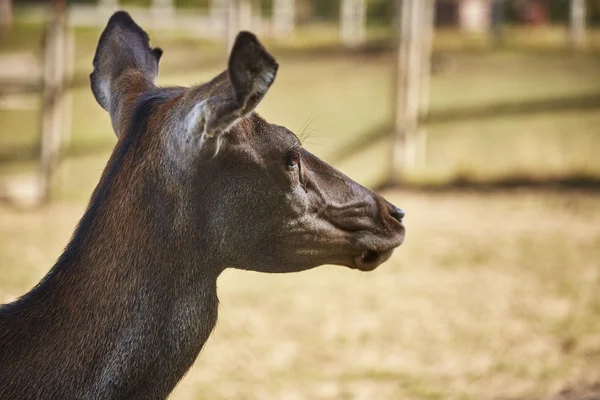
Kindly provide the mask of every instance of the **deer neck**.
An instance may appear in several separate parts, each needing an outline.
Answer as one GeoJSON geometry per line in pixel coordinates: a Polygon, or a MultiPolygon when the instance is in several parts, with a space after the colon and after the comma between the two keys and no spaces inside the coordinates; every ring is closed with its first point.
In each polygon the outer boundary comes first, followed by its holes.
{"type": "MultiPolygon", "coordinates": [[[[119,398],[155,397],[157,393],[167,395],[193,363],[216,324],[218,303],[216,281],[220,272],[211,267],[216,264],[197,230],[189,226],[175,197],[156,185],[155,178],[136,178],[137,186],[129,186],[127,176],[109,164],[87,210],[66,250],[49,273],[37,287],[6,310],[0,310],[0,337],[4,338],[2,330],[2,317],[19,318],[21,329],[13,331],[4,343],[12,348],[13,359],[30,359],[31,365],[38,365],[40,354],[46,359],[52,359],[59,368],[46,378],[49,384],[64,385],[64,376],[78,376],[72,385],[78,396],[87,397],[98,394],[102,397],[119,398]],[[35,348],[35,355],[19,337],[28,337],[47,348],[35,348]]],[[[117,163],[119,156],[116,150],[111,161],[117,163]]]]}
{"type": "MultiPolygon", "coordinates": [[[[104,341],[96,337],[93,342],[103,344],[104,362],[95,379],[97,385],[105,385],[107,375],[139,377],[145,383],[138,389],[150,393],[169,392],[190,367],[214,328],[217,317],[218,300],[216,290],[216,281],[220,271],[212,267],[218,263],[209,256],[207,242],[180,211],[185,208],[178,197],[167,191],[165,182],[155,182],[161,175],[149,173],[149,178],[135,178],[140,184],[133,187],[127,185],[128,178],[123,174],[115,174],[106,193],[102,184],[65,254],[65,287],[72,287],[62,292],[67,303],[80,300],[94,311],[96,328],[87,330],[92,336],[95,331],[111,338],[104,341]],[[75,284],[80,291],[72,290],[75,284]]],[[[137,392],[134,379],[125,384],[129,391],[137,392]]]]}

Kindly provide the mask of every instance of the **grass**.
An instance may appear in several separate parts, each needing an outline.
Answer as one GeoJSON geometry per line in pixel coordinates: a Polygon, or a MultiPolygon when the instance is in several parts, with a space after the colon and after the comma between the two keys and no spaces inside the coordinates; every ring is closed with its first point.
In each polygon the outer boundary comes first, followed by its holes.
{"type": "Polygon", "coordinates": [[[493,197],[477,194],[448,193],[438,195],[400,192],[388,193],[390,200],[410,210],[408,240],[389,263],[370,275],[329,267],[292,276],[267,276],[229,271],[220,280],[222,311],[218,329],[196,366],[197,374],[182,383],[175,398],[221,398],[402,399],[468,399],[525,398],[555,390],[568,383],[597,379],[600,368],[600,298],[596,289],[599,281],[600,241],[598,198],[579,193],[521,192],[496,193],[493,197]]]}
{"type": "MultiPolygon", "coordinates": [[[[566,386],[600,380],[600,292],[600,195],[568,190],[564,192],[516,190],[484,194],[458,192],[428,193],[395,191],[386,193],[387,198],[407,210],[408,239],[391,260],[372,273],[361,273],[338,267],[324,267],[292,275],[271,275],[227,270],[219,280],[220,320],[198,361],[175,391],[171,399],[405,399],[536,399],[566,386]]],[[[26,213],[0,207],[0,301],[10,300],[35,284],[58,256],[84,208],[84,202],[53,204],[47,208],[26,213]]]]}

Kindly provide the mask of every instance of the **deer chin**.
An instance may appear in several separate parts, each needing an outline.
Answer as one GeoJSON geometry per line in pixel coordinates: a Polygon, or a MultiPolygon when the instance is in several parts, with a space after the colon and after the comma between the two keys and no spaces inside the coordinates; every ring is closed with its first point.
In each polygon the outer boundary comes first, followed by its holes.
{"type": "Polygon", "coordinates": [[[368,250],[363,251],[362,254],[353,258],[353,263],[352,267],[361,271],[371,271],[375,269],[390,258],[394,250],[393,248],[391,249],[382,251],[368,250]]]}
{"type": "Polygon", "coordinates": [[[372,271],[390,258],[396,248],[403,244],[405,236],[405,229],[401,222],[396,233],[384,239],[376,239],[363,237],[360,253],[352,257],[352,263],[351,268],[357,269],[363,271],[372,271]]]}

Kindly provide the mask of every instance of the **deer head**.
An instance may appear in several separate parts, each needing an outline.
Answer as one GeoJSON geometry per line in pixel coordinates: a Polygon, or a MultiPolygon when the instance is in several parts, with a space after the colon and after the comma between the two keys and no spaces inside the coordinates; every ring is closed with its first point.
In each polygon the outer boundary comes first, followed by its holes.
{"type": "Polygon", "coordinates": [[[112,16],[100,39],[91,76],[92,91],[101,106],[109,112],[118,141],[90,203],[69,245],[45,278],[27,294],[0,310],[0,398],[166,398],[194,361],[217,321],[218,300],[216,290],[217,276],[227,267],[273,272],[299,271],[324,264],[337,264],[369,271],[384,262],[404,239],[403,212],[372,191],[366,189],[303,149],[296,136],[284,127],[268,123],[253,111],[275,79],[277,64],[251,33],[240,33],[231,52],[228,69],[203,86],[160,88],[155,86],[161,50],[150,48],[148,35],[123,11],[112,16]]]}
{"type": "Polygon", "coordinates": [[[148,209],[142,217],[156,234],[163,234],[180,251],[201,257],[219,271],[228,267],[268,272],[287,272],[303,270],[325,264],[335,264],[363,270],[372,270],[389,258],[392,252],[404,240],[403,211],[388,202],[380,195],[360,185],[304,149],[295,134],[284,127],[267,122],[253,111],[275,80],[278,64],[250,32],[239,33],[231,52],[227,70],[205,84],[189,88],[175,87],[158,89],[155,85],[162,50],[150,47],[148,35],[125,12],[117,12],[110,20],[100,39],[91,76],[92,90],[99,104],[109,112],[118,143],[103,180],[113,179],[121,189],[118,200],[113,199],[117,212],[130,213],[132,208],[148,209]]]}

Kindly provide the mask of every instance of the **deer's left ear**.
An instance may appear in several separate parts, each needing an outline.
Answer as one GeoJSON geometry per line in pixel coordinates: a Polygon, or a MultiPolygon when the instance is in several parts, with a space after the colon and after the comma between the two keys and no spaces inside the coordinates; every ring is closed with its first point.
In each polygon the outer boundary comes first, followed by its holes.
{"type": "Polygon", "coordinates": [[[255,35],[249,32],[240,32],[237,37],[231,52],[228,64],[228,70],[208,83],[196,89],[193,94],[193,107],[189,117],[196,135],[200,135],[202,143],[218,137],[232,127],[236,121],[252,112],[265,95],[273,82],[277,73],[278,65],[275,60],[258,41],[255,35]]]}
{"type": "Polygon", "coordinates": [[[137,25],[128,13],[119,10],[110,18],[106,27],[100,37],[93,61],[94,70],[90,75],[91,86],[93,94],[100,105],[110,113],[114,126],[118,107],[125,96],[133,96],[138,92],[153,86],[158,74],[158,66],[162,53],[162,49],[150,47],[148,34],[141,27],[137,25]]]}

